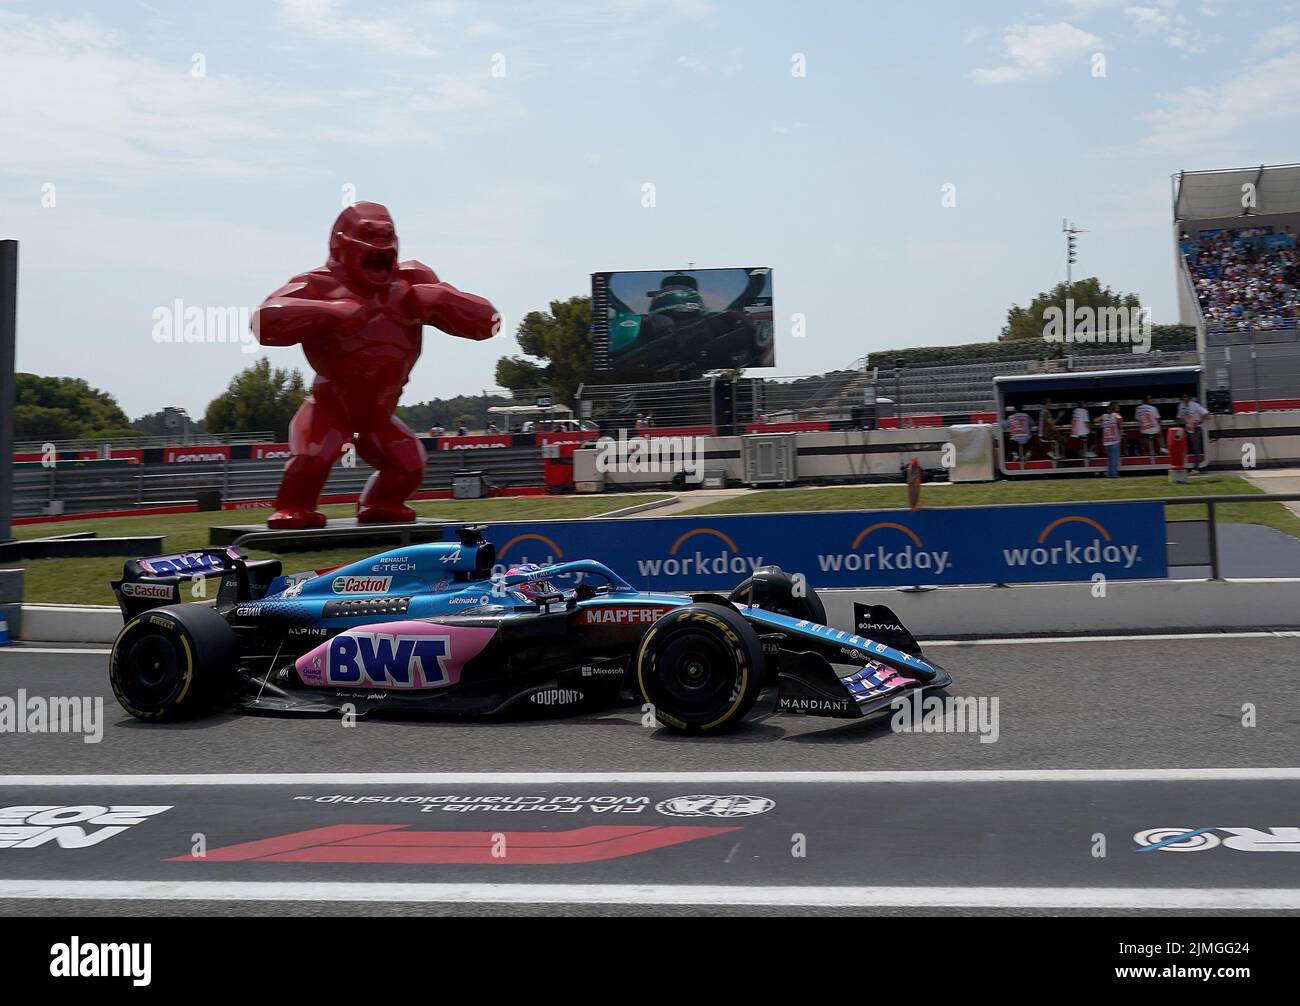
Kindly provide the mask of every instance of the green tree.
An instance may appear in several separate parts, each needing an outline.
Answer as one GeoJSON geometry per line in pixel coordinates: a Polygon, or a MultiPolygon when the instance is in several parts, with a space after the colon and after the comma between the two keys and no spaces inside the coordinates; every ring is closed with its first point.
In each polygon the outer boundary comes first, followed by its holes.
{"type": "Polygon", "coordinates": [[[16,373],[15,440],[20,441],[38,441],[80,438],[132,436],[133,432],[130,421],[111,395],[89,386],[84,380],[65,377],[47,377],[26,373],[16,373]]]}
{"type": "Polygon", "coordinates": [[[307,393],[302,374],[295,369],[272,368],[268,358],[264,357],[232,378],[225,392],[209,403],[205,416],[206,429],[213,433],[235,433],[271,430],[281,439],[287,437],[289,422],[307,393]]]}
{"type": "Polygon", "coordinates": [[[173,412],[163,410],[138,417],[132,423],[133,428],[140,434],[150,436],[174,436],[178,431],[175,424],[188,425],[188,429],[191,434],[202,434],[206,432],[204,420],[193,420],[186,415],[182,417],[173,412]]]}
{"type": "MultiPolygon", "coordinates": [[[[399,407],[397,411],[400,418],[417,433],[423,433],[436,424],[453,431],[463,421],[469,430],[483,430],[491,420],[487,411],[490,406],[512,405],[512,399],[499,395],[464,395],[443,399],[435,399],[399,407]]],[[[500,425],[501,421],[498,417],[495,421],[500,425]]]]}
{"type": "Polygon", "coordinates": [[[504,357],[497,362],[495,378],[499,385],[512,391],[522,391],[545,387],[553,390],[557,402],[573,406],[578,386],[592,378],[591,344],[591,301],[589,296],[573,296],[567,300],[550,302],[549,312],[529,312],[519,324],[516,335],[519,345],[526,357],[504,357]]]}
{"type": "MultiPolygon", "coordinates": [[[[1064,313],[1067,298],[1071,299],[1075,308],[1086,307],[1095,309],[1108,308],[1141,308],[1139,298],[1134,294],[1122,294],[1102,286],[1096,277],[1090,277],[1068,284],[1063,281],[1051,289],[1036,296],[1027,309],[1014,305],[1008,310],[1007,321],[999,337],[1000,341],[1043,340],[1047,309],[1057,307],[1064,313]]],[[[1049,344],[1060,350],[1060,344],[1049,344]]]]}

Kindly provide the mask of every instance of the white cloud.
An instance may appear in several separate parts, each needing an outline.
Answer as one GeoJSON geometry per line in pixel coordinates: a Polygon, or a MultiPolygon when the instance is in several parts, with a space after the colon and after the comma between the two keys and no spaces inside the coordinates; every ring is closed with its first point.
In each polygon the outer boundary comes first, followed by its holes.
{"type": "Polygon", "coordinates": [[[193,77],[188,54],[168,63],[126,51],[124,40],[90,18],[43,21],[0,11],[0,32],[6,50],[0,64],[0,93],[22,98],[0,104],[0,173],[57,182],[90,173],[102,181],[138,183],[159,178],[252,179],[284,172],[320,170],[305,141],[386,144],[436,143],[451,114],[476,111],[509,99],[487,79],[446,73],[400,78],[392,86],[326,91],[317,88],[279,89],[208,69],[208,76],[193,77]]]}
{"type": "Polygon", "coordinates": [[[0,112],[0,171],[54,179],[89,171],[115,178],[126,176],[249,177],[276,170],[283,122],[295,120],[324,99],[314,96],[270,92],[222,75],[192,77],[188,58],[170,64],[124,54],[115,35],[90,18],[39,22],[16,14],[0,12],[0,37],[5,38],[5,57],[0,62],[0,93],[13,97],[0,112]],[[256,165],[244,155],[251,146],[260,152],[256,165]]]}
{"type": "Polygon", "coordinates": [[[1085,17],[1098,12],[1119,6],[1125,0],[1055,0],[1057,5],[1068,7],[1073,16],[1085,17]]]}
{"type": "Polygon", "coordinates": [[[431,45],[407,23],[394,19],[357,18],[345,16],[340,0],[279,0],[281,15],[290,27],[306,36],[328,41],[343,41],[353,45],[360,44],[378,51],[408,56],[425,57],[438,55],[431,45]]]}
{"type": "Polygon", "coordinates": [[[1124,14],[1131,19],[1140,34],[1163,34],[1168,45],[1188,53],[1203,53],[1199,32],[1188,29],[1186,17],[1173,11],[1176,4],[1170,0],[1159,0],[1159,6],[1139,5],[1125,7],[1124,14]]]}
{"type": "Polygon", "coordinates": [[[1293,22],[1276,26],[1266,31],[1260,38],[1257,44],[1260,49],[1269,50],[1282,50],[1300,47],[1300,23],[1293,22]]]}
{"type": "Polygon", "coordinates": [[[969,76],[978,83],[992,84],[1054,75],[1060,72],[1064,64],[1100,48],[1103,42],[1100,37],[1065,22],[1057,22],[1049,25],[1013,26],[1006,28],[1003,41],[1007,63],[996,67],[975,69],[969,76]]]}
{"type": "Polygon", "coordinates": [[[472,39],[487,38],[497,38],[504,37],[510,34],[504,26],[492,20],[482,20],[469,24],[465,30],[465,36],[472,39]]]}
{"type": "Polygon", "coordinates": [[[1151,31],[1165,29],[1170,25],[1170,18],[1157,7],[1149,6],[1131,6],[1124,9],[1124,14],[1132,19],[1137,28],[1141,31],[1151,31]]]}
{"type": "Polygon", "coordinates": [[[1200,150],[1241,131],[1260,128],[1279,121],[1300,119],[1300,51],[1254,64],[1218,86],[1195,86],[1159,96],[1164,106],[1146,116],[1153,129],[1146,142],[1151,146],[1165,150],[1200,150]]]}
{"type": "Polygon", "coordinates": [[[734,49],[729,52],[705,59],[697,56],[685,55],[678,56],[676,61],[679,66],[696,73],[704,75],[710,75],[716,70],[725,78],[734,77],[742,71],[741,50],[734,49]]]}
{"type": "Polygon", "coordinates": [[[1172,47],[1190,53],[1201,53],[1205,51],[1200,41],[1200,36],[1196,34],[1190,35],[1180,30],[1168,35],[1167,42],[1172,47]]]}

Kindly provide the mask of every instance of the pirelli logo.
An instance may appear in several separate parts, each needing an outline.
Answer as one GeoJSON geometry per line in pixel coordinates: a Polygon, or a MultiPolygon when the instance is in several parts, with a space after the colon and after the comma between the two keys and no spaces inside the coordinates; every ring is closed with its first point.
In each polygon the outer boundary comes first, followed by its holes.
{"type": "Polygon", "coordinates": [[[634,624],[651,625],[672,608],[659,606],[610,605],[584,608],[579,619],[579,624],[634,624]]]}

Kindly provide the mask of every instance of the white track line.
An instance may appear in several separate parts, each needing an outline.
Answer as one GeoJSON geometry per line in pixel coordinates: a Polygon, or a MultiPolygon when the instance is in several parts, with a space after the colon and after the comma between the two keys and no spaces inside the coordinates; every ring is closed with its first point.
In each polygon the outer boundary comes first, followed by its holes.
{"type": "Polygon", "coordinates": [[[1254,631],[1199,633],[1180,633],[1084,636],[986,638],[967,640],[919,640],[922,648],[938,646],[967,646],[1053,644],[1075,644],[1107,642],[1202,640],[1209,639],[1278,638],[1300,638],[1300,631],[1280,631],[1254,631]]]}
{"type": "Polygon", "coordinates": [[[431,773],[262,773],[111,775],[0,775],[0,787],[245,786],[290,785],[296,786],[411,785],[442,786],[497,785],[523,786],[560,785],[644,784],[695,785],[705,783],[736,785],[755,784],[1015,783],[1032,782],[1131,782],[1300,781],[1300,768],[1260,768],[945,770],[925,771],[765,771],[633,772],[492,772],[431,773]]]}
{"type": "Polygon", "coordinates": [[[106,655],[112,652],[110,648],[72,648],[21,646],[0,648],[0,653],[23,653],[30,654],[34,653],[49,654],[95,654],[106,655]]]}
{"type": "MultiPolygon", "coordinates": [[[[1279,630],[1275,631],[1256,631],[1196,633],[1134,634],[1127,635],[989,638],[969,640],[937,639],[921,640],[922,647],[1027,645],[1042,644],[1080,644],[1104,642],[1167,641],[1218,639],[1226,640],[1249,638],[1300,638],[1300,631],[1279,630]]],[[[112,650],[108,648],[73,648],[19,646],[0,649],[0,653],[81,654],[108,655],[112,650]]]]}
{"type": "Polygon", "coordinates": [[[941,908],[1008,908],[1192,910],[1300,910],[1300,888],[1097,888],[1075,887],[905,887],[577,884],[246,882],[199,882],[0,880],[0,899],[144,900],[378,902],[542,904],[698,905],[941,908]]]}

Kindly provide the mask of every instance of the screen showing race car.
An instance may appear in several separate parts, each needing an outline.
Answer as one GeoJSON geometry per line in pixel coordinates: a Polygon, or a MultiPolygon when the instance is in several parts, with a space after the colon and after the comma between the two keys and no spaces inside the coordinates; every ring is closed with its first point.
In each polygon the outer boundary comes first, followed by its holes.
{"type": "Polygon", "coordinates": [[[596,370],[629,374],[661,374],[673,376],[716,369],[768,367],[775,366],[771,269],[747,267],[692,270],[606,272],[593,274],[593,362],[596,370]]]}

